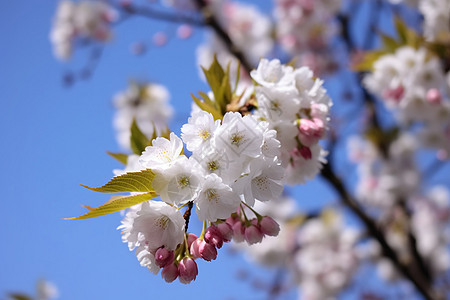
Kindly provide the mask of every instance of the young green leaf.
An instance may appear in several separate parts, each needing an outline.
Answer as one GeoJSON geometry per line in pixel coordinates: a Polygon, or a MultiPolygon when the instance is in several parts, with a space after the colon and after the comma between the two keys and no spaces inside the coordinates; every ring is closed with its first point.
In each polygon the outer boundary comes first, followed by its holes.
{"type": "Polygon", "coordinates": [[[117,196],[113,197],[107,202],[101,206],[94,208],[88,206],[84,206],[90,211],[85,214],[81,216],[77,217],[68,218],[64,218],[64,220],[74,220],[91,218],[100,216],[116,212],[127,208],[145,201],[147,201],[159,195],[154,192],[148,192],[150,193],[141,194],[130,196],[117,196]]]}
{"type": "Polygon", "coordinates": [[[380,32],[380,37],[382,41],[384,49],[390,52],[393,52],[398,48],[402,46],[402,44],[398,42],[393,38],[385,34],[381,33],[380,32]]]}
{"type": "Polygon", "coordinates": [[[222,120],[223,116],[215,107],[207,104],[208,103],[203,102],[198,98],[196,97],[191,93],[192,98],[199,108],[207,112],[211,113],[215,121],[216,120],[222,120]]]}
{"type": "Polygon", "coordinates": [[[118,176],[112,178],[108,183],[103,186],[96,188],[89,187],[85,185],[82,186],[94,191],[98,192],[107,193],[132,192],[154,192],[151,184],[156,174],[150,169],[146,169],[139,172],[131,172],[118,176]]]}
{"type": "Polygon", "coordinates": [[[124,164],[125,165],[127,164],[128,156],[127,154],[121,153],[114,153],[107,151],[108,156],[109,155],[118,161],[124,164]]]}
{"type": "Polygon", "coordinates": [[[139,128],[135,119],[134,118],[130,129],[131,133],[130,138],[130,142],[131,148],[134,153],[140,156],[145,149],[150,143],[150,140],[145,136],[139,128]]]}
{"type": "Polygon", "coordinates": [[[358,62],[356,64],[352,65],[352,70],[357,71],[372,71],[373,67],[373,64],[382,56],[388,53],[387,51],[383,50],[374,50],[376,51],[371,51],[364,54],[363,58],[358,62]]]}

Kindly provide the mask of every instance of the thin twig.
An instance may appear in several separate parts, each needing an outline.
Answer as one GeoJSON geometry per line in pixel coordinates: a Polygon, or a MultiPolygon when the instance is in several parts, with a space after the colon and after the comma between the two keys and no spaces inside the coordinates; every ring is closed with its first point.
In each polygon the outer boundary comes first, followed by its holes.
{"type": "Polygon", "coordinates": [[[188,203],[188,207],[185,212],[183,216],[183,217],[185,220],[185,232],[187,233],[188,228],[191,214],[191,212],[193,205],[193,201],[191,201],[188,203]]]}
{"type": "Polygon", "coordinates": [[[154,9],[147,6],[138,6],[129,4],[131,5],[116,5],[115,8],[126,14],[140,16],[152,19],[153,20],[159,20],[168,22],[172,23],[187,24],[198,27],[204,27],[206,23],[202,20],[193,16],[188,15],[179,13],[172,13],[154,9]]]}
{"type": "Polygon", "coordinates": [[[196,3],[200,11],[203,15],[205,24],[211,28],[219,37],[223,41],[229,52],[237,58],[241,63],[242,68],[248,73],[253,69],[252,65],[247,59],[243,52],[233,43],[228,33],[222,28],[214,14],[209,7],[205,0],[196,0],[196,3]]]}

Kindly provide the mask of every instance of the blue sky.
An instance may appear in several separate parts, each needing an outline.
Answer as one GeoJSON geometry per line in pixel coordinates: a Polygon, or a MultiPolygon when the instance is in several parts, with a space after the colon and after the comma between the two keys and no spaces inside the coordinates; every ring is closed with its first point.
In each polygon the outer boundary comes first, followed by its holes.
{"type": "Polygon", "coordinates": [[[0,21],[0,87],[2,142],[0,159],[3,170],[0,174],[2,201],[2,224],[0,232],[3,241],[0,250],[0,298],[11,291],[34,292],[34,285],[39,278],[45,278],[55,283],[60,291],[61,299],[71,300],[110,299],[173,299],[182,295],[188,299],[196,295],[210,295],[217,299],[260,299],[262,294],[253,289],[249,281],[236,278],[237,270],[249,268],[241,257],[229,254],[229,249],[222,249],[216,262],[199,264],[200,273],[195,283],[187,286],[177,283],[167,284],[140,266],[136,258],[121,241],[117,228],[122,217],[117,213],[99,218],[81,221],[63,221],[62,218],[80,215],[84,210],[79,204],[98,205],[107,200],[106,196],[81,188],[80,183],[96,186],[104,183],[112,177],[112,169],[120,167],[105,151],[119,151],[112,127],[113,108],[111,101],[113,95],[127,86],[128,80],[135,78],[152,80],[166,85],[171,93],[176,112],[172,127],[177,132],[188,116],[190,109],[190,93],[206,89],[198,77],[198,70],[195,64],[195,47],[204,37],[199,31],[189,41],[172,41],[164,48],[150,50],[145,56],[137,57],[130,54],[129,47],[132,42],[150,38],[158,28],[166,28],[167,25],[138,19],[116,26],[114,41],[106,47],[101,61],[92,78],[77,83],[69,88],[63,87],[61,78],[66,70],[79,69],[88,56],[85,50],[76,52],[73,62],[68,64],[60,63],[53,57],[48,35],[57,1],[8,1],[3,3],[0,21]]]}
{"type": "MultiPolygon", "coordinates": [[[[151,80],[166,85],[171,92],[171,102],[177,111],[170,128],[177,133],[190,114],[190,93],[207,89],[199,78],[195,60],[195,48],[203,39],[202,31],[198,31],[187,41],[171,40],[164,48],[152,48],[143,56],[136,57],[130,54],[129,47],[134,41],[149,40],[157,30],[167,29],[169,25],[140,19],[125,22],[115,27],[115,38],[104,50],[101,61],[90,79],[78,82],[69,88],[63,86],[62,77],[65,71],[80,69],[87,58],[87,51],[76,51],[73,61],[67,64],[61,63],[53,57],[48,35],[57,1],[7,1],[3,4],[0,22],[0,98],[3,113],[0,119],[2,134],[0,186],[2,195],[2,224],[0,234],[3,240],[0,250],[0,298],[12,291],[34,292],[34,285],[39,278],[45,278],[55,283],[60,291],[60,299],[71,300],[110,299],[174,299],[179,296],[189,300],[196,295],[218,299],[261,299],[264,294],[251,286],[254,276],[269,280],[275,274],[260,275],[262,270],[247,263],[241,256],[231,254],[230,248],[220,249],[217,262],[199,262],[199,275],[194,284],[184,285],[178,283],[166,284],[159,276],[155,276],[140,266],[136,258],[121,241],[120,234],[116,229],[122,217],[118,213],[93,219],[77,221],[62,221],[64,217],[78,216],[85,211],[79,204],[97,206],[106,201],[108,197],[85,189],[78,184],[98,186],[112,178],[112,169],[121,167],[105,151],[119,151],[112,126],[113,109],[112,98],[115,93],[125,88],[130,79],[151,80]],[[243,269],[254,275],[250,279],[237,276],[243,269]]],[[[319,179],[297,189],[295,193],[301,207],[317,208],[335,199],[334,195],[319,179]]],[[[339,82],[331,83],[339,92],[339,82]]],[[[264,3],[267,10],[271,0],[264,3]]]]}

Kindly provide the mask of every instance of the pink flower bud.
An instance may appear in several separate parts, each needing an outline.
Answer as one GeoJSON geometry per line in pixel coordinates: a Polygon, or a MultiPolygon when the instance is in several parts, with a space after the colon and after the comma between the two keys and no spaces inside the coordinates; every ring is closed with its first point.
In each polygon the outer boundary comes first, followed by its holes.
{"type": "Polygon", "coordinates": [[[156,265],[162,268],[168,265],[173,263],[174,257],[174,251],[169,251],[168,249],[161,247],[162,248],[158,248],[155,254],[155,261],[156,265]]]}
{"type": "Polygon", "coordinates": [[[226,219],[226,223],[230,225],[232,227],[236,222],[240,222],[239,218],[236,216],[232,217],[234,216],[231,216],[226,219]]]}
{"type": "Polygon", "coordinates": [[[250,226],[245,228],[245,232],[244,233],[245,239],[249,245],[255,244],[256,243],[260,243],[262,240],[264,235],[258,227],[254,225],[250,225],[250,226]]]}
{"type": "Polygon", "coordinates": [[[159,46],[163,46],[167,43],[168,39],[166,34],[162,32],[157,32],[153,37],[153,41],[154,45],[159,46]]]}
{"type": "Polygon", "coordinates": [[[319,139],[323,136],[325,129],[324,124],[322,120],[318,118],[314,118],[313,120],[305,119],[300,119],[299,132],[299,138],[301,143],[305,146],[309,147],[318,143],[319,139]]]}
{"type": "Polygon", "coordinates": [[[433,89],[428,90],[426,94],[426,100],[431,104],[440,104],[442,99],[440,91],[437,89],[433,88],[433,89]]]}
{"type": "Polygon", "coordinates": [[[188,247],[190,248],[192,243],[198,238],[195,234],[191,233],[189,233],[187,239],[188,247]]]}
{"type": "Polygon", "coordinates": [[[205,240],[209,243],[213,245],[219,249],[222,247],[223,243],[223,238],[220,232],[217,228],[216,226],[212,225],[206,229],[205,236],[205,240]]]}
{"type": "Polygon", "coordinates": [[[396,102],[400,102],[402,100],[404,93],[405,89],[404,89],[403,85],[399,85],[397,88],[389,89],[384,92],[383,96],[386,98],[392,99],[396,101],[396,102]]]}
{"type": "Polygon", "coordinates": [[[146,45],[141,42],[136,42],[130,46],[130,50],[132,54],[136,55],[140,55],[144,53],[146,50],[146,45]]]}
{"type": "Polygon", "coordinates": [[[191,258],[185,257],[180,262],[178,266],[179,279],[181,283],[186,284],[196,279],[196,277],[198,274],[198,270],[196,262],[191,258]]]}
{"type": "Polygon", "coordinates": [[[306,160],[312,159],[312,153],[310,149],[311,148],[305,147],[301,147],[299,150],[299,154],[306,160]]]}
{"type": "Polygon", "coordinates": [[[191,255],[195,258],[197,258],[201,257],[200,250],[199,251],[200,245],[205,241],[198,239],[197,239],[193,241],[190,247],[190,251],[191,255]]]}
{"type": "Polygon", "coordinates": [[[192,35],[193,31],[192,26],[185,24],[184,24],[179,27],[178,26],[177,32],[177,36],[181,39],[186,39],[190,37],[192,35]]]}
{"type": "Polygon", "coordinates": [[[261,219],[260,224],[260,228],[262,233],[266,235],[273,236],[277,236],[280,230],[280,227],[278,223],[272,218],[268,216],[265,216],[261,219]]]}
{"type": "Polygon", "coordinates": [[[233,236],[233,231],[231,225],[226,222],[225,222],[217,225],[216,225],[223,238],[224,242],[230,242],[233,236]]]}
{"type": "Polygon", "coordinates": [[[207,261],[215,260],[217,257],[217,250],[214,245],[208,243],[204,241],[203,240],[199,247],[200,257],[207,261]]]}
{"type": "Polygon", "coordinates": [[[241,222],[237,222],[232,226],[233,234],[233,240],[236,242],[243,242],[244,240],[244,227],[243,227],[241,222]]]}
{"type": "Polygon", "coordinates": [[[174,281],[178,276],[178,270],[177,266],[173,263],[171,264],[166,266],[162,269],[161,274],[162,278],[167,282],[169,283],[174,281]]]}

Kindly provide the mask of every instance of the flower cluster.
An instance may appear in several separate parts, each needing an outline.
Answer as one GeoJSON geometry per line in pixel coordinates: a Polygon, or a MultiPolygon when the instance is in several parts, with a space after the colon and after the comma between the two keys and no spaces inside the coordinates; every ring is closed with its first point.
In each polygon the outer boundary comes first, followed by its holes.
{"type": "Polygon", "coordinates": [[[314,79],[312,71],[306,67],[294,69],[293,67],[282,65],[279,60],[270,60],[262,59],[257,69],[252,71],[251,76],[257,84],[255,91],[258,107],[255,115],[269,123],[271,128],[277,131],[277,138],[281,143],[281,156],[282,164],[286,169],[285,181],[289,184],[303,183],[306,179],[311,179],[319,172],[326,153],[318,143],[325,135],[329,119],[328,115],[332,103],[325,90],[320,79],[314,79]]]}
{"type": "Polygon", "coordinates": [[[72,54],[73,43],[76,38],[89,39],[103,42],[109,40],[111,36],[110,24],[116,19],[116,12],[104,2],[94,1],[83,1],[75,2],[68,0],[64,0],[59,3],[50,36],[54,49],[55,56],[66,61],[72,54]]]}
{"type": "Polygon", "coordinates": [[[161,85],[153,83],[141,84],[143,83],[131,83],[127,89],[117,94],[114,98],[114,104],[116,108],[116,113],[114,119],[114,124],[117,134],[117,139],[120,145],[125,149],[130,149],[130,127],[134,118],[140,130],[147,136],[151,137],[155,133],[156,136],[160,136],[166,129],[168,120],[173,114],[173,109],[168,103],[170,95],[167,89],[161,85]]]}
{"type": "Polygon", "coordinates": [[[388,108],[398,111],[400,121],[407,124],[421,121],[424,125],[419,135],[423,145],[442,150],[444,157],[450,153],[450,103],[447,92],[449,87],[439,61],[435,56],[431,56],[424,48],[415,49],[410,47],[401,47],[392,54],[383,55],[373,65],[374,71],[365,77],[364,82],[368,89],[375,94],[383,98],[388,108]]]}
{"type": "Polygon", "coordinates": [[[359,261],[355,245],[359,237],[358,233],[355,229],[344,226],[340,215],[329,212],[327,212],[321,218],[308,221],[301,229],[298,238],[298,242],[301,248],[296,254],[294,267],[301,287],[302,298],[309,299],[328,299],[342,290],[351,280],[359,265],[359,261]]]}
{"type": "Polygon", "coordinates": [[[419,11],[423,14],[424,18],[424,35],[427,40],[434,41],[438,40],[449,41],[449,32],[448,27],[449,26],[445,25],[450,23],[450,1],[446,0],[419,0],[419,11]]]}
{"type": "Polygon", "coordinates": [[[365,204],[378,209],[385,210],[393,207],[398,199],[407,199],[417,192],[417,188],[420,181],[420,174],[415,162],[414,156],[417,144],[413,136],[406,134],[398,138],[390,145],[387,156],[384,157],[376,147],[371,142],[355,137],[350,138],[348,143],[349,149],[350,159],[357,163],[358,177],[359,180],[356,187],[356,196],[358,200],[365,204]]]}
{"type": "Polygon", "coordinates": [[[340,11],[341,1],[329,0],[321,0],[317,1],[311,0],[276,0],[274,17],[276,22],[276,32],[277,38],[284,50],[288,52],[293,57],[297,57],[300,65],[306,65],[313,69],[315,73],[321,74],[326,73],[334,69],[335,64],[331,50],[330,43],[332,38],[337,31],[336,26],[332,21],[335,15],[340,11]]]}
{"type": "Polygon", "coordinates": [[[279,226],[272,218],[260,216],[255,210],[256,218],[249,220],[241,210],[241,203],[249,208],[254,205],[256,200],[268,201],[279,196],[283,188],[282,183],[283,170],[278,158],[280,146],[275,131],[270,130],[267,122],[259,121],[253,116],[230,112],[225,114],[222,121],[213,119],[212,115],[204,111],[198,111],[193,114],[182,128],[182,140],[172,133],[169,140],[161,137],[155,138],[138,159],[134,158],[128,161],[127,171],[143,169],[150,169],[156,174],[151,185],[161,198],[161,202],[151,201],[132,207],[127,213],[120,227],[123,234],[123,241],[128,243],[130,250],[137,248],[136,254],[141,264],[156,274],[163,267],[162,276],[169,282],[178,278],[183,284],[194,280],[198,272],[195,259],[200,258],[210,261],[216,258],[218,249],[232,238],[237,241],[245,240],[250,244],[260,242],[265,235],[274,236],[278,234],[279,226]],[[199,238],[193,234],[185,235],[185,221],[179,209],[187,205],[194,205],[198,219],[211,225],[203,231],[199,238]],[[189,158],[183,154],[183,142],[192,154],[189,158]]]}
{"type": "Polygon", "coordinates": [[[449,192],[447,188],[443,186],[434,186],[425,197],[417,197],[414,202],[413,207],[414,214],[411,221],[412,230],[417,238],[417,248],[420,254],[424,257],[431,269],[431,273],[438,274],[444,272],[450,269],[450,254],[447,246],[450,241],[448,222],[450,221],[450,201],[449,192]]]}

